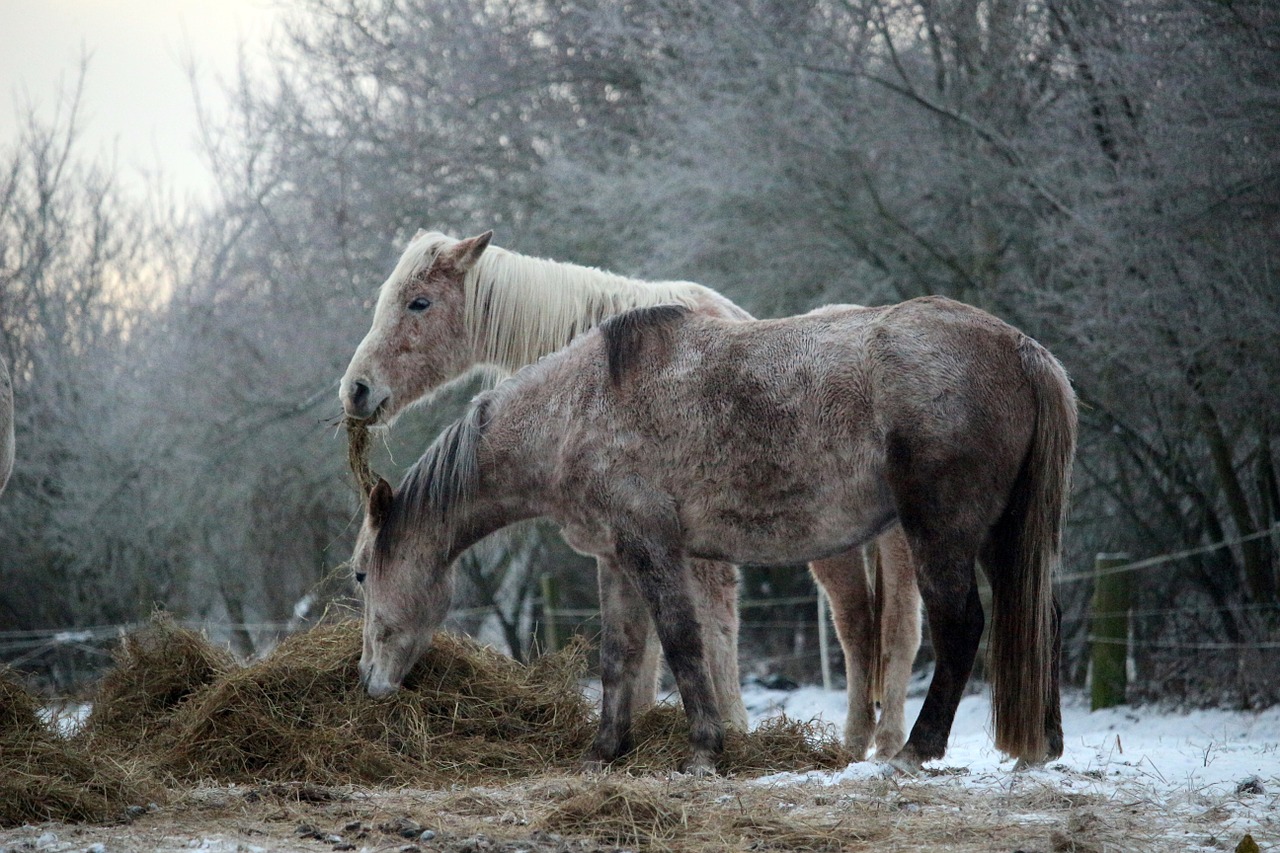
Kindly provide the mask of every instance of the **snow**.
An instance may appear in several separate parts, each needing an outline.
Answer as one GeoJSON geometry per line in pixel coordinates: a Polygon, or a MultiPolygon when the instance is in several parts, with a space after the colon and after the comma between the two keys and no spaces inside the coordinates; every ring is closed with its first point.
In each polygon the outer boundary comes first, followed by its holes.
{"type": "MultiPolygon", "coordinates": [[[[1152,707],[1119,707],[1090,713],[1087,698],[1075,693],[1063,696],[1064,756],[1044,768],[1012,774],[1012,761],[1002,757],[992,746],[989,692],[966,694],[957,712],[945,758],[925,764],[925,772],[909,784],[961,786],[975,790],[1005,792],[1020,784],[1044,784],[1065,792],[1098,795],[1110,801],[1157,803],[1169,814],[1189,818],[1215,808],[1228,814],[1223,829],[1272,835],[1280,828],[1277,807],[1280,790],[1280,707],[1254,713],[1224,710],[1171,711],[1152,707]]],[[[823,721],[841,733],[846,712],[844,692],[806,686],[789,692],[744,686],[744,699],[753,724],[783,712],[792,719],[823,721]]],[[[862,761],[832,773],[782,773],[760,778],[758,784],[808,784],[831,785],[890,774],[886,765],[862,761]]],[[[908,701],[906,720],[910,727],[923,703],[922,689],[908,701]]]]}

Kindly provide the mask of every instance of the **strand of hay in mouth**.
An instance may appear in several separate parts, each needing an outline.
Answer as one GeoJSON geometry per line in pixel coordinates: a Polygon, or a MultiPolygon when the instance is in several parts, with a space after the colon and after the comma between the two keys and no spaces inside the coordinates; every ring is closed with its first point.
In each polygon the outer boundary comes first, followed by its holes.
{"type": "Polygon", "coordinates": [[[353,418],[345,417],[343,422],[347,432],[348,452],[348,464],[364,495],[369,495],[379,479],[373,472],[369,463],[369,457],[371,442],[371,435],[366,421],[353,418]]]}
{"type": "Polygon", "coordinates": [[[0,671],[0,826],[13,826],[50,820],[82,822],[102,822],[125,819],[127,807],[162,798],[162,791],[150,780],[142,763],[89,752],[51,730],[38,716],[38,701],[8,672],[0,671]]]}

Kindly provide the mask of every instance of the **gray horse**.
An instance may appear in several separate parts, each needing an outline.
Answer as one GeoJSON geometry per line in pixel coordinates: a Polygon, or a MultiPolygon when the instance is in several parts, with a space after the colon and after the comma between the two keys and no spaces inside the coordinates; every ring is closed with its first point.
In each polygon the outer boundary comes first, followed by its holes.
{"type": "MultiPolygon", "coordinates": [[[[678,305],[639,309],[616,316],[474,400],[466,415],[444,431],[394,490],[383,480],[373,489],[352,562],[366,589],[361,679],[371,696],[395,691],[431,642],[450,605],[456,556],[480,538],[520,519],[545,515],[560,524],[573,548],[610,558],[644,597],[691,724],[688,772],[713,772],[723,737],[685,558],[793,564],[844,553],[899,523],[909,542],[931,628],[937,663],[923,708],[906,743],[892,761],[906,770],[943,755],[958,703],[973,666],[984,622],[974,566],[980,557],[993,591],[990,661],[996,747],[1024,763],[1054,759],[1063,749],[1059,694],[1059,614],[1052,590],[1076,437],[1076,401],[1063,368],[1039,343],[981,310],[935,296],[881,308],[832,307],[782,320],[730,321],[697,315],[678,305]]],[[[641,650],[617,627],[602,634],[602,718],[588,764],[606,763],[631,747],[629,679],[641,650]]]]}
{"type": "MultiPolygon", "coordinates": [[[[435,232],[419,231],[379,291],[371,327],[354,354],[341,383],[340,395],[347,417],[388,426],[404,411],[444,385],[477,370],[504,377],[566,345],[574,336],[625,310],[662,304],[681,304],[700,314],[732,320],[753,320],[749,313],[708,287],[689,282],[640,280],[574,264],[526,256],[490,244],[491,232],[460,240],[435,232]]],[[[894,757],[905,741],[906,690],[921,637],[920,602],[909,548],[900,526],[893,526],[876,540],[874,584],[860,548],[810,563],[811,574],[827,592],[844,656],[847,685],[846,745],[860,760],[874,741],[878,759],[894,757]]],[[[745,730],[748,718],[740,694],[737,642],[737,568],[721,561],[690,559],[693,592],[718,705],[726,723],[745,730]]],[[[654,702],[660,648],[643,599],[607,555],[598,556],[601,620],[606,631],[622,625],[628,642],[644,648],[641,664],[627,673],[637,683],[627,688],[633,716],[654,702]]]]}

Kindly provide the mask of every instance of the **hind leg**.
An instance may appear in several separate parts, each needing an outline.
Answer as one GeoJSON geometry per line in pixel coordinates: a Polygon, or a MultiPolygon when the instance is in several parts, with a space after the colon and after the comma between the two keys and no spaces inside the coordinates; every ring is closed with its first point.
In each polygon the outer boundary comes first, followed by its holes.
{"type": "Polygon", "coordinates": [[[739,572],[732,564],[705,560],[691,559],[688,564],[692,580],[691,589],[703,634],[703,643],[717,704],[726,725],[745,732],[748,727],[748,719],[741,693],[738,654],[738,592],[739,572]]]}
{"type": "Polygon", "coordinates": [[[856,548],[835,557],[811,562],[809,567],[814,578],[824,589],[830,602],[834,625],[844,654],[847,688],[847,711],[844,742],[856,760],[864,760],[875,732],[874,668],[877,652],[872,590],[861,549],[856,548]]]}
{"type": "Polygon", "coordinates": [[[917,558],[917,582],[928,616],[936,663],[934,673],[921,711],[905,745],[891,763],[903,770],[914,771],[924,762],[944,755],[954,717],[974,664],[984,624],[975,571],[976,544],[965,544],[977,538],[955,532],[914,534],[908,530],[912,554],[917,558]]]}
{"type": "Polygon", "coordinates": [[[881,639],[880,643],[881,703],[880,717],[875,733],[876,759],[883,761],[891,760],[906,742],[905,711],[906,694],[914,662],[921,643],[921,596],[917,585],[915,565],[903,530],[899,525],[881,536],[877,543],[879,562],[877,573],[877,605],[880,615],[881,639]]]}

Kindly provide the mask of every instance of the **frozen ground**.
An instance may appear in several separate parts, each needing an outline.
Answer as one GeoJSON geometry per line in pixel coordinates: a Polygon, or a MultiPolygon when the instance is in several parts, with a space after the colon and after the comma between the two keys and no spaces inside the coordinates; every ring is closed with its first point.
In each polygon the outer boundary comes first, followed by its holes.
{"type": "MultiPolygon", "coordinates": [[[[1171,842],[1170,849],[1222,849],[1222,835],[1238,838],[1249,832],[1266,849],[1280,849],[1280,707],[1255,713],[1215,710],[1184,712],[1124,707],[1090,713],[1086,698],[1074,693],[1064,697],[1065,752],[1062,758],[1047,768],[1014,775],[991,745],[989,693],[966,695],[958,711],[945,760],[927,765],[927,769],[946,772],[923,776],[909,784],[955,786],[996,793],[1021,785],[1044,785],[1067,793],[1096,795],[1118,803],[1129,803],[1193,823],[1209,814],[1216,818],[1214,831],[1198,839],[1185,839],[1187,847],[1171,842]]],[[[785,691],[747,688],[744,697],[753,722],[780,713],[799,720],[819,718],[841,729],[845,717],[844,692],[811,687],[785,691]]],[[[863,762],[836,773],[776,774],[762,782],[831,785],[877,776],[883,768],[863,762]]],[[[909,700],[906,717],[909,726],[920,710],[922,695],[909,700]]]]}
{"type": "MultiPolygon", "coordinates": [[[[1079,695],[1068,695],[1064,707],[1065,755],[1047,768],[1017,773],[992,750],[986,693],[965,697],[954,725],[947,757],[916,777],[886,774],[884,766],[863,762],[834,773],[783,773],[756,779],[610,774],[598,776],[531,777],[494,787],[429,790],[352,787],[316,792],[282,786],[203,786],[179,792],[132,822],[103,826],[48,824],[0,830],[0,853],[35,851],[46,853],[175,853],[198,850],[226,853],[350,850],[371,853],[644,853],[777,850],[901,851],[1083,853],[1143,851],[1280,851],[1280,708],[1254,714],[1224,711],[1177,712],[1124,708],[1091,714],[1079,695]],[[626,840],[601,835],[594,822],[615,818],[606,813],[566,827],[562,804],[585,793],[635,805],[637,816],[626,840]],[[654,816],[669,813],[681,816],[664,836],[654,816]],[[405,824],[429,831],[413,838],[401,830],[405,824]],[[717,834],[725,827],[737,828],[731,839],[717,834]],[[1247,834],[1259,847],[1239,846],[1247,834]]],[[[844,717],[844,692],[808,687],[786,692],[747,686],[743,693],[754,723],[780,712],[801,720],[819,719],[840,731],[844,717]]],[[[906,719],[913,721],[922,702],[919,695],[911,701],[906,719]]]]}

